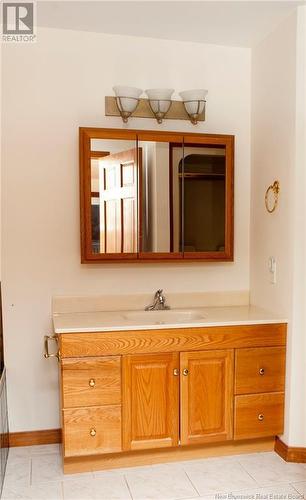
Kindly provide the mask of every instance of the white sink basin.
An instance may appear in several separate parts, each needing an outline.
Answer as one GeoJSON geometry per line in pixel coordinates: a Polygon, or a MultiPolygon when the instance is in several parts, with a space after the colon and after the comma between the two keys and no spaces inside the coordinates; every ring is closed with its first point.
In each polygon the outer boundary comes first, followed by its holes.
{"type": "Polygon", "coordinates": [[[123,318],[127,320],[136,321],[153,324],[176,323],[186,323],[198,321],[202,320],[206,317],[202,313],[192,310],[165,310],[143,311],[132,311],[126,312],[122,314],[123,318]]]}

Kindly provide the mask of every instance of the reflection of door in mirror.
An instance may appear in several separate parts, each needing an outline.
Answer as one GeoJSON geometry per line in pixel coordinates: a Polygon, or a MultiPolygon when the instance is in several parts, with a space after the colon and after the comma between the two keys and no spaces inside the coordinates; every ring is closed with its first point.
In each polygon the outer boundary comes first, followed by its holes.
{"type": "Polygon", "coordinates": [[[177,192],[179,184],[178,171],[176,171],[176,176],[172,173],[172,157],[175,154],[181,158],[183,149],[181,144],[170,145],[168,142],[149,140],[151,141],[140,140],[139,143],[139,156],[142,166],[141,201],[141,211],[140,252],[145,253],[164,253],[177,252],[181,251],[179,243],[179,239],[181,224],[181,212],[178,198],[175,207],[170,205],[171,192],[177,192]],[[175,239],[175,245],[173,245],[173,231],[177,236],[175,239]]]}
{"type": "Polygon", "coordinates": [[[138,195],[138,181],[139,169],[137,165],[137,152],[134,141],[93,140],[93,147],[103,147],[103,152],[92,150],[91,155],[91,195],[92,249],[93,253],[136,253],[138,246],[138,225],[137,221],[138,215],[137,205],[138,195]]]}

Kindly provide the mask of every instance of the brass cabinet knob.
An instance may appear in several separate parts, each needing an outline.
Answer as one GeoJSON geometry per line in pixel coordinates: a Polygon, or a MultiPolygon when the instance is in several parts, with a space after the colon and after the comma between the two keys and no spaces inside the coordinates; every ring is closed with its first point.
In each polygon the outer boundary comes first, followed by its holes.
{"type": "Polygon", "coordinates": [[[264,419],[264,415],[263,414],[259,414],[258,416],[258,420],[261,421],[265,420],[264,419]]]}
{"type": "Polygon", "coordinates": [[[90,434],[93,438],[96,434],[96,431],[93,427],[91,430],[90,428],[90,434]]]}
{"type": "Polygon", "coordinates": [[[173,375],[175,376],[179,376],[179,369],[177,368],[176,367],[173,371],[173,375]]]}
{"type": "Polygon", "coordinates": [[[91,378],[89,381],[89,385],[90,387],[94,387],[95,385],[95,379],[91,378]]]}
{"type": "Polygon", "coordinates": [[[183,368],[183,374],[184,376],[188,376],[189,371],[186,367],[184,370],[183,368]]]}
{"type": "Polygon", "coordinates": [[[262,375],[266,374],[265,373],[265,369],[264,368],[260,368],[259,370],[259,374],[262,375]]]}

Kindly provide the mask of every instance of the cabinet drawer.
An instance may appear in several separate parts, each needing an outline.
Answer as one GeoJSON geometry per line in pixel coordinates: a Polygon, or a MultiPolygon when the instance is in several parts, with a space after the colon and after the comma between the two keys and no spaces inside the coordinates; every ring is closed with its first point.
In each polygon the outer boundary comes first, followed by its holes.
{"type": "Polygon", "coordinates": [[[247,394],[269,392],[277,392],[284,391],[285,379],[285,347],[270,347],[268,348],[249,348],[236,350],[235,377],[235,394],[247,394]]]}
{"type": "Polygon", "coordinates": [[[110,404],[121,404],[121,360],[120,356],[113,356],[93,359],[88,358],[63,360],[62,365],[62,380],[63,408],[86,406],[100,406],[110,404]]]}
{"type": "Polygon", "coordinates": [[[122,450],[121,441],[121,405],[109,406],[101,407],[63,410],[64,448],[64,456],[68,457],[118,452],[122,450]]]}
{"type": "Polygon", "coordinates": [[[235,398],[234,439],[245,439],[277,435],[283,433],[284,409],[284,393],[269,393],[265,394],[261,394],[237,396],[235,398]]]}

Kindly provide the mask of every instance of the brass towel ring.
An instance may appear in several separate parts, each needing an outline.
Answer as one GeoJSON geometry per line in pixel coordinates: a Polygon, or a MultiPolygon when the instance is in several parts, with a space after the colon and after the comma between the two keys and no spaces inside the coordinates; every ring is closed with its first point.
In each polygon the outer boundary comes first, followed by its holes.
{"type": "Polygon", "coordinates": [[[265,204],[266,208],[269,213],[273,213],[275,210],[278,204],[278,202],[280,187],[279,181],[276,180],[273,184],[268,187],[265,194],[265,204]],[[274,202],[272,206],[269,203],[269,197],[270,191],[272,191],[274,196],[274,202]]]}

